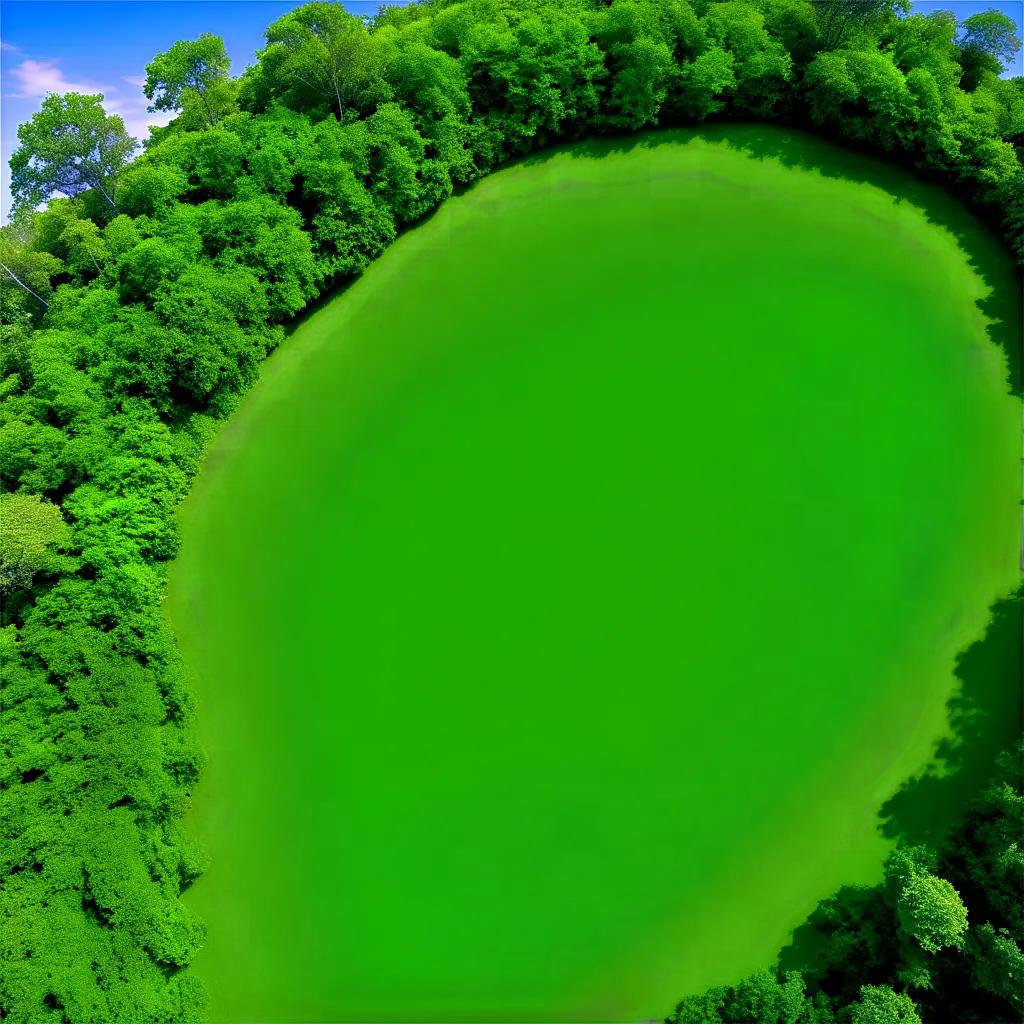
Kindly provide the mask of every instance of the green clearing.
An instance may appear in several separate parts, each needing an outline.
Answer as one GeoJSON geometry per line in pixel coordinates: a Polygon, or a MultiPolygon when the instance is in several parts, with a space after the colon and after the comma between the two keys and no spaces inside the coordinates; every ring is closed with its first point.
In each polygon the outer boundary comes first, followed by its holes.
{"type": "MultiPolygon", "coordinates": [[[[975,303],[988,289],[935,211],[953,202],[899,174],[799,134],[738,126],[563,149],[495,173],[399,240],[357,283],[302,322],[219,437],[183,513],[184,546],[171,580],[170,611],[196,679],[208,762],[193,812],[214,864],[187,896],[211,930],[195,968],[211,990],[214,1021],[624,1020],[663,1016],[681,994],[735,978],[770,961],[816,901],[843,883],[876,880],[885,851],[877,811],[943,734],[956,654],[983,633],[990,604],[1016,584],[1020,530],[1019,403],[1007,391],[1005,361],[975,303]]],[[[979,252],[995,245],[970,223],[979,252]]]]}

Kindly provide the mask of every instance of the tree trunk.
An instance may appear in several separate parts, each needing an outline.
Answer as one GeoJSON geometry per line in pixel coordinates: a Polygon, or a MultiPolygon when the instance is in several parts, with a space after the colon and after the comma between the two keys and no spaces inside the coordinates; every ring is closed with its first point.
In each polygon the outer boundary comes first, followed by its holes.
{"type": "Polygon", "coordinates": [[[338,79],[336,74],[332,80],[332,82],[338,107],[338,121],[343,123],[344,119],[344,109],[342,103],[338,86],[338,79]]]}
{"type": "Polygon", "coordinates": [[[218,122],[208,102],[204,90],[197,90],[205,108],[210,126],[212,127],[218,122]]]}
{"type": "Polygon", "coordinates": [[[97,181],[96,188],[106,200],[112,209],[116,212],[116,204],[104,187],[101,181],[97,181]]]}
{"type": "Polygon", "coordinates": [[[22,281],[17,276],[13,271],[0,261],[0,268],[8,274],[12,280],[20,286],[24,290],[44,306],[48,310],[50,305],[22,281]]]}

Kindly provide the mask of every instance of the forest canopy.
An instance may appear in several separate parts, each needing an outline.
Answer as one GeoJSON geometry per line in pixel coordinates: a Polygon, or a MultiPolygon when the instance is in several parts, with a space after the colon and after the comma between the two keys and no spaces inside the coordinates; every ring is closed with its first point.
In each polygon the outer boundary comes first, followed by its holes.
{"type": "MultiPolygon", "coordinates": [[[[19,132],[12,168],[13,217],[0,232],[0,477],[3,699],[3,928],[0,1016],[19,1022],[186,1022],[203,1018],[203,990],[188,968],[205,933],[179,897],[204,869],[203,854],[182,824],[201,766],[190,689],[161,608],[168,566],[179,546],[175,514],[215,429],[253,382],[290,320],[326,291],[362,272],[405,228],[505,161],[564,140],[721,118],[773,120],[802,127],[881,153],[945,184],[1001,230],[1019,262],[1024,259],[1024,79],[999,77],[1004,61],[1022,45],[1010,20],[997,12],[913,14],[901,0],[424,0],[362,19],[327,1],[299,6],[271,24],[255,63],[233,78],[222,39],[207,33],[155,55],[146,70],[145,96],[175,118],[139,144],[96,95],[51,95],[19,132]]],[[[819,924],[828,937],[819,962],[802,974],[772,971],[682,1002],[671,1020],[850,1021],[861,1024],[932,1019],[946,997],[988,1014],[1021,1014],[1022,949],[1019,761],[1008,759],[952,845],[894,851],[882,886],[821,905],[819,924]]]]}

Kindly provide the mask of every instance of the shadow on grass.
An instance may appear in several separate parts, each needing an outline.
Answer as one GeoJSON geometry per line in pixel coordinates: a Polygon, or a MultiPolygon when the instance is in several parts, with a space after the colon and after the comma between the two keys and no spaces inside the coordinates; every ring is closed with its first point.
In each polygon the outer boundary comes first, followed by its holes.
{"type": "MultiPolygon", "coordinates": [[[[986,634],[958,656],[955,673],[960,686],[948,702],[950,733],[938,743],[932,761],[923,773],[907,781],[880,809],[880,828],[886,837],[938,847],[948,832],[962,823],[970,805],[993,776],[997,754],[1019,740],[1022,728],[1021,682],[1024,673],[1024,590],[993,604],[986,634]]],[[[800,970],[839,1000],[853,1001],[861,984],[885,984],[897,954],[890,913],[885,907],[881,887],[845,886],[819,903],[779,955],[778,964],[782,970],[800,970]]]]}
{"type": "Polygon", "coordinates": [[[938,743],[932,762],[922,774],[907,781],[881,808],[881,831],[888,837],[916,843],[937,843],[950,824],[959,819],[993,772],[996,755],[1019,739],[1022,729],[1021,683],[1024,673],[1024,591],[994,604],[986,635],[959,655],[955,672],[960,686],[947,703],[951,733],[938,743]]]}
{"type": "Polygon", "coordinates": [[[880,887],[844,886],[831,896],[821,901],[805,922],[794,931],[791,943],[782,950],[778,959],[780,970],[800,970],[841,1005],[853,1002],[862,984],[884,984],[889,982],[895,945],[891,924],[891,913],[884,903],[880,887]],[[857,964],[858,971],[850,972],[850,964],[857,964]]]}
{"type": "MultiPolygon", "coordinates": [[[[1006,354],[1008,387],[1013,396],[1024,397],[1024,290],[1020,273],[998,233],[966,207],[967,194],[956,195],[933,173],[927,181],[920,169],[909,169],[906,155],[851,149],[851,141],[783,124],[720,120],[695,127],[665,128],[556,141],[542,149],[500,165],[469,184],[456,187],[453,196],[464,195],[507,166],[540,166],[557,156],[566,155],[579,159],[593,159],[695,139],[722,144],[760,160],[774,160],[788,167],[875,186],[890,194],[897,203],[909,202],[921,210],[926,219],[953,234],[972,267],[990,290],[987,296],[975,303],[986,320],[989,337],[1006,354]]],[[[286,337],[359,280],[361,272],[332,283],[285,326],[286,337]]],[[[440,206],[399,230],[399,236],[429,221],[440,206]]]]}
{"type": "Polygon", "coordinates": [[[932,181],[920,175],[927,173],[906,167],[906,157],[895,153],[879,154],[851,148],[849,142],[778,124],[714,122],[694,128],[662,129],[619,136],[604,136],[546,149],[521,159],[525,166],[540,165],[562,153],[581,159],[592,159],[694,139],[722,144],[758,160],[773,160],[784,166],[874,186],[891,195],[897,203],[909,203],[921,210],[927,220],[951,232],[972,267],[990,291],[975,303],[986,320],[989,337],[1006,355],[1008,388],[1017,397],[1024,395],[1024,308],[1021,276],[999,234],[965,206],[967,196],[954,194],[932,174],[932,181]]]}

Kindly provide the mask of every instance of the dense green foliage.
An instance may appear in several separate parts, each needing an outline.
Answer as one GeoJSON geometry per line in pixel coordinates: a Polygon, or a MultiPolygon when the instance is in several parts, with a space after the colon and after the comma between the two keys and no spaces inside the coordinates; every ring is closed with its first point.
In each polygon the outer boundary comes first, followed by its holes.
{"type": "Polygon", "coordinates": [[[1016,1021],[1024,1015],[1024,854],[1019,843],[1024,832],[1024,791],[1021,758],[1023,750],[1001,757],[996,776],[966,818],[938,847],[899,845],[886,862],[884,882],[876,888],[846,888],[821,903],[798,933],[793,947],[783,952],[782,961],[800,964],[801,970],[764,971],[736,985],[683,1000],[669,1020],[673,1024],[750,1021],[795,1024],[895,1024],[899,1022],[1016,1021]]]}
{"type": "MultiPolygon", "coordinates": [[[[946,15],[904,17],[900,1],[801,0],[431,0],[385,11],[369,26],[332,3],[310,3],[273,23],[257,64],[233,81],[216,37],[176,44],[147,67],[146,93],[157,109],[181,111],[130,164],[134,143],[96,97],[51,97],[21,132],[11,163],[18,216],[0,235],[2,325],[0,441],[5,527],[3,834],[0,843],[4,912],[0,1014],[14,1021],[189,1021],[201,1013],[200,987],[186,970],[204,934],[178,897],[203,866],[180,821],[200,768],[189,695],[161,609],[167,563],[176,552],[175,509],[195,473],[207,440],[283,336],[284,324],[325,290],[364,269],[407,226],[501,162],[557,140],[721,116],[788,119],[888,152],[949,182],[998,223],[1024,258],[1024,87],[995,75],[998,59],[1016,44],[999,18],[958,25],[946,15]]],[[[1004,784],[970,822],[955,857],[906,852],[891,862],[887,887],[826,911],[831,932],[813,983],[767,975],[682,1005],[677,1019],[831,1020],[836,1004],[854,1021],[916,1020],[904,987],[917,992],[953,971],[962,992],[986,992],[998,1007],[1012,1003],[1021,962],[1021,922],[1006,903],[1019,893],[1019,855],[1009,841],[1012,792],[1004,784]],[[849,949],[862,951],[870,970],[853,973],[849,949]]]]}

